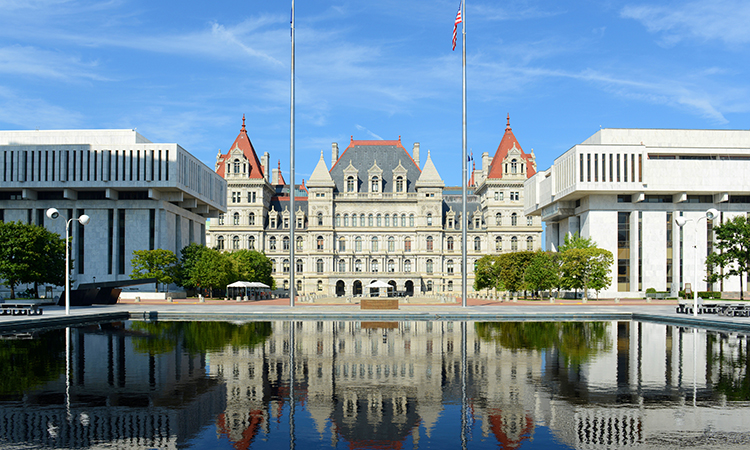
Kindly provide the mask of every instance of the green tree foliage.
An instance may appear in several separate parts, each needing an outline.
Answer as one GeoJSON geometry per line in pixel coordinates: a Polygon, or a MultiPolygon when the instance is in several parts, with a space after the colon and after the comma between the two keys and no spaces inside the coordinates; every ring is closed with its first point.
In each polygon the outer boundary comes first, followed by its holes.
{"type": "Polygon", "coordinates": [[[579,249],[596,248],[596,243],[590,238],[583,238],[579,236],[578,231],[571,236],[570,234],[566,234],[564,239],[564,243],[558,247],[558,252],[562,253],[570,249],[579,249]]]}
{"type": "Polygon", "coordinates": [[[65,241],[57,234],[51,232],[40,226],[25,224],[18,222],[0,223],[0,254],[0,275],[4,284],[10,288],[10,297],[15,299],[15,288],[19,283],[40,284],[49,284],[60,285],[64,284],[65,248],[65,241]]]}
{"type": "Polygon", "coordinates": [[[537,251],[532,256],[524,271],[524,284],[530,290],[540,292],[550,290],[560,284],[560,269],[555,254],[549,252],[537,251]]]}
{"type": "Polygon", "coordinates": [[[193,289],[197,288],[192,278],[193,269],[204,251],[207,250],[207,247],[194,243],[192,243],[181,250],[181,257],[177,269],[176,284],[177,284],[188,289],[193,289]]]}
{"type": "Polygon", "coordinates": [[[65,329],[59,329],[42,333],[36,338],[29,340],[0,340],[0,394],[4,399],[15,398],[20,400],[25,392],[59,378],[65,372],[65,341],[64,337],[65,329]]]}
{"type": "Polygon", "coordinates": [[[527,267],[533,259],[534,252],[528,251],[520,251],[501,254],[497,258],[497,263],[500,267],[500,280],[505,289],[511,292],[519,292],[526,289],[524,279],[524,275],[527,267]]]}
{"type": "Polygon", "coordinates": [[[229,253],[229,257],[232,261],[234,265],[234,269],[235,281],[241,281],[260,282],[268,285],[271,289],[275,289],[275,282],[272,276],[272,264],[269,258],[263,253],[256,251],[243,249],[229,253]]]}
{"type": "Polygon", "coordinates": [[[152,354],[162,354],[174,350],[178,344],[189,353],[198,354],[213,351],[223,350],[227,345],[235,349],[244,348],[251,348],[265,341],[272,334],[272,328],[270,322],[252,322],[240,325],[224,322],[132,322],[132,328],[140,332],[134,340],[134,347],[137,352],[152,354]]]}
{"type": "Polygon", "coordinates": [[[610,268],[614,260],[612,253],[607,250],[594,247],[590,248],[570,248],[561,253],[563,286],[576,290],[583,289],[585,298],[588,298],[588,289],[593,289],[597,292],[606,287],[611,283],[610,268]]]}
{"type": "Polygon", "coordinates": [[[133,268],[130,277],[131,279],[152,278],[156,278],[160,284],[165,284],[168,291],[168,285],[176,281],[177,265],[178,259],[173,252],[165,249],[155,249],[153,250],[137,250],[133,252],[133,256],[131,263],[133,268]]]}
{"type": "Polygon", "coordinates": [[[500,279],[500,271],[501,267],[497,262],[499,256],[493,255],[486,255],[476,261],[475,272],[474,290],[493,289],[501,290],[504,288],[500,279]]]}
{"type": "Polygon", "coordinates": [[[200,252],[200,256],[195,262],[190,272],[190,283],[198,288],[204,288],[209,290],[209,296],[213,298],[213,288],[225,288],[235,276],[233,271],[234,265],[228,255],[217,250],[207,248],[200,252]]]}
{"type": "Polygon", "coordinates": [[[737,216],[719,225],[714,227],[716,251],[712,252],[706,259],[707,273],[711,274],[706,279],[710,282],[715,282],[724,277],[739,276],[740,282],[740,296],[743,300],[743,282],[750,270],[750,221],[744,216],[737,216]],[[722,267],[721,273],[716,273],[715,267],[722,267]]]}

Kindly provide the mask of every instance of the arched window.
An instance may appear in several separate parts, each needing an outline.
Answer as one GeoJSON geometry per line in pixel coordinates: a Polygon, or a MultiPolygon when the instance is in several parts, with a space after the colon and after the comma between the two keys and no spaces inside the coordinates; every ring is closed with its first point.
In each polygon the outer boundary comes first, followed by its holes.
{"type": "Polygon", "coordinates": [[[518,249],[518,240],[516,236],[513,236],[511,239],[511,250],[513,251],[517,251],[518,249]]]}
{"type": "Polygon", "coordinates": [[[378,251],[378,237],[374,236],[371,239],[371,251],[375,252],[378,251]]]}
{"type": "Polygon", "coordinates": [[[527,241],[527,250],[529,251],[533,251],[533,237],[529,236],[526,241],[527,241]]]}
{"type": "Polygon", "coordinates": [[[225,217],[224,213],[219,213],[218,220],[218,225],[224,225],[225,221],[225,217]]]}
{"type": "Polygon", "coordinates": [[[453,286],[454,284],[452,280],[449,280],[447,284],[447,290],[450,292],[454,291],[453,290],[453,286]]]}
{"type": "Polygon", "coordinates": [[[284,259],[283,262],[283,273],[289,273],[290,269],[290,266],[289,259],[284,259]]]}
{"type": "Polygon", "coordinates": [[[428,292],[432,292],[433,288],[433,282],[430,280],[429,279],[426,283],[426,291],[428,292]]]}
{"type": "Polygon", "coordinates": [[[362,262],[360,259],[356,259],[358,260],[355,260],[355,272],[362,272],[362,262]]]}
{"type": "Polygon", "coordinates": [[[296,262],[296,272],[299,273],[303,272],[303,260],[301,259],[297,259],[296,262]]]}
{"type": "Polygon", "coordinates": [[[453,237],[448,237],[447,240],[447,251],[454,251],[454,241],[453,237]]]}
{"type": "Polygon", "coordinates": [[[513,226],[517,226],[517,215],[516,213],[512,213],[511,218],[511,225],[513,226]]]}
{"type": "Polygon", "coordinates": [[[409,219],[409,225],[410,227],[414,227],[415,225],[414,218],[414,214],[410,214],[409,219]]]}
{"type": "Polygon", "coordinates": [[[277,241],[276,237],[273,237],[273,236],[269,238],[269,250],[276,250],[276,245],[277,241]]]}
{"type": "Polygon", "coordinates": [[[387,272],[391,273],[395,272],[395,263],[393,259],[389,259],[387,262],[387,272]]]}
{"type": "Polygon", "coordinates": [[[335,221],[335,226],[337,227],[341,226],[341,214],[336,214],[335,221]]]}
{"type": "Polygon", "coordinates": [[[495,251],[497,252],[501,252],[502,250],[502,238],[501,236],[497,236],[495,239],[495,251]]]}
{"type": "Polygon", "coordinates": [[[406,227],[406,216],[407,215],[403,214],[401,216],[401,225],[402,227],[406,227]]]}
{"type": "Polygon", "coordinates": [[[317,288],[318,292],[322,292],[323,290],[323,284],[322,280],[318,280],[317,283],[317,288]]]}
{"type": "Polygon", "coordinates": [[[296,285],[297,283],[297,292],[301,292],[303,291],[302,286],[302,282],[301,280],[297,280],[296,285]]]}
{"type": "Polygon", "coordinates": [[[374,218],[373,214],[369,214],[368,219],[368,226],[372,227],[373,225],[374,227],[374,218]]]}
{"type": "Polygon", "coordinates": [[[391,252],[395,251],[395,240],[393,236],[389,236],[387,242],[387,248],[389,252],[391,252]]]}
{"type": "Polygon", "coordinates": [[[239,249],[240,247],[240,240],[239,236],[233,236],[232,241],[232,249],[235,250],[239,249]]]}
{"type": "Polygon", "coordinates": [[[239,159],[235,159],[234,162],[234,173],[240,173],[240,163],[239,159]]]}
{"type": "Polygon", "coordinates": [[[404,251],[406,252],[410,252],[411,250],[411,239],[407,237],[404,241],[404,251]]]}
{"type": "Polygon", "coordinates": [[[342,273],[346,272],[346,263],[344,259],[340,259],[338,262],[338,271],[342,273]]]}
{"type": "Polygon", "coordinates": [[[362,238],[359,236],[358,235],[355,239],[355,251],[357,252],[361,252],[362,250],[362,238]]]}
{"type": "Polygon", "coordinates": [[[239,225],[240,223],[240,216],[239,212],[235,212],[233,215],[233,225],[239,225]]]}
{"type": "Polygon", "coordinates": [[[434,244],[432,236],[428,236],[426,239],[426,250],[429,251],[433,251],[434,245],[434,244]]]}
{"type": "Polygon", "coordinates": [[[379,272],[379,264],[378,260],[373,259],[371,262],[370,266],[371,268],[371,272],[379,272]]]}
{"type": "Polygon", "coordinates": [[[366,218],[365,214],[361,214],[360,217],[360,226],[362,227],[366,226],[366,218]]]}
{"type": "Polygon", "coordinates": [[[251,225],[255,225],[255,214],[252,212],[250,212],[248,216],[248,224],[251,225]]]}
{"type": "Polygon", "coordinates": [[[404,272],[409,273],[411,272],[411,261],[409,260],[405,260],[404,263],[404,272]]]}
{"type": "Polygon", "coordinates": [[[223,236],[219,236],[217,239],[217,249],[220,250],[224,250],[225,247],[224,238],[223,236]]]}
{"type": "Polygon", "coordinates": [[[498,212],[495,216],[497,226],[501,226],[502,224],[502,214],[498,212]]]}
{"type": "Polygon", "coordinates": [[[342,237],[339,238],[339,250],[340,252],[344,252],[346,249],[346,238],[342,236],[342,237]]]}
{"type": "Polygon", "coordinates": [[[428,226],[432,226],[432,215],[431,213],[427,213],[427,217],[426,215],[427,220],[427,224],[428,226]]]}
{"type": "Polygon", "coordinates": [[[249,236],[248,239],[248,249],[251,250],[255,250],[255,237],[253,236],[249,236]]]}
{"type": "Polygon", "coordinates": [[[385,214],[384,219],[384,226],[386,227],[390,226],[390,216],[389,214],[385,214]]]}
{"type": "Polygon", "coordinates": [[[318,236],[316,239],[316,247],[318,251],[320,251],[324,250],[324,240],[323,236],[318,236]]]}
{"type": "Polygon", "coordinates": [[[382,216],[381,214],[377,214],[376,219],[376,225],[377,227],[381,227],[382,225],[382,216]]]}
{"type": "Polygon", "coordinates": [[[298,251],[302,251],[303,249],[303,237],[301,236],[297,236],[296,239],[296,250],[298,251]]]}
{"type": "Polygon", "coordinates": [[[474,251],[478,251],[477,252],[481,251],[481,238],[479,237],[475,237],[474,240],[474,251]]]}
{"type": "Polygon", "coordinates": [[[324,266],[323,259],[317,259],[316,264],[316,272],[319,273],[323,273],[324,269],[324,266]]]}
{"type": "Polygon", "coordinates": [[[398,176],[396,180],[396,192],[403,192],[404,190],[404,183],[403,178],[402,176],[398,176]]]}
{"type": "Polygon", "coordinates": [[[290,241],[289,237],[285,236],[283,239],[283,250],[288,251],[290,248],[290,241]]]}
{"type": "Polygon", "coordinates": [[[379,177],[377,176],[373,176],[371,180],[371,192],[379,192],[379,177]]]}
{"type": "Polygon", "coordinates": [[[511,173],[515,174],[516,172],[517,174],[517,163],[516,159],[512,159],[514,160],[511,160],[511,173]]]}
{"type": "Polygon", "coordinates": [[[448,260],[446,264],[446,267],[447,273],[451,274],[454,273],[454,265],[453,260],[448,260]]]}
{"type": "Polygon", "coordinates": [[[398,215],[394,213],[393,216],[393,227],[398,227],[398,215]]]}
{"type": "Polygon", "coordinates": [[[319,212],[317,215],[317,222],[318,226],[322,226],[323,224],[323,214],[319,212]]]}
{"type": "Polygon", "coordinates": [[[347,192],[355,192],[355,180],[353,176],[349,176],[348,178],[347,176],[347,192]]]}
{"type": "Polygon", "coordinates": [[[426,262],[426,273],[431,274],[433,273],[433,260],[429,259],[426,262]]]}
{"type": "Polygon", "coordinates": [[[348,227],[349,225],[349,216],[348,214],[344,214],[344,227],[348,227]]]}

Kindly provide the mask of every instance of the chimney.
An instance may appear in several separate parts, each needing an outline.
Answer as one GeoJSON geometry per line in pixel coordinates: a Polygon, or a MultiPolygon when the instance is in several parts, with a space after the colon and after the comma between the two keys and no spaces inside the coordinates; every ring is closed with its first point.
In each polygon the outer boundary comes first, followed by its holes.
{"type": "Polygon", "coordinates": [[[268,152],[265,152],[261,158],[261,164],[264,176],[268,182],[271,182],[270,174],[269,172],[270,156],[268,152]]]}
{"type": "Polygon", "coordinates": [[[488,152],[483,152],[482,155],[482,171],[485,175],[488,173],[489,169],[490,160],[488,152]]]}
{"type": "Polygon", "coordinates": [[[331,168],[336,163],[339,157],[339,150],[337,142],[333,142],[332,145],[332,151],[331,168]]]}
{"type": "Polygon", "coordinates": [[[420,145],[418,142],[413,144],[413,159],[417,166],[418,167],[420,167],[420,163],[419,152],[420,145]]]}
{"type": "Polygon", "coordinates": [[[278,183],[279,175],[279,170],[281,169],[275,168],[273,169],[272,170],[272,175],[271,184],[276,184],[278,183]]]}

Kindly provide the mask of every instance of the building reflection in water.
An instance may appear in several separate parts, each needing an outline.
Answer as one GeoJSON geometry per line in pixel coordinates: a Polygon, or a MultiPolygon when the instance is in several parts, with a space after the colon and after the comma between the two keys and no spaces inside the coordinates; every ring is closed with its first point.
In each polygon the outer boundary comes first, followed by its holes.
{"type": "Polygon", "coordinates": [[[66,378],[63,331],[52,331],[28,341],[0,341],[3,370],[10,357],[30,372],[13,386],[0,384],[0,444],[31,444],[48,447],[87,447],[106,442],[121,448],[190,448],[195,438],[214,428],[213,446],[246,450],[267,441],[286,448],[323,447],[371,448],[470,447],[473,440],[518,449],[535,439],[551,439],[550,444],[576,448],[625,448],[640,445],[659,448],[727,441],[739,446],[750,444],[750,385],[747,338],[638,322],[467,323],[434,321],[414,322],[281,321],[268,323],[172,322],[110,324],[73,330],[70,371],[66,378]],[[70,421],[66,413],[65,380],[70,380],[70,421]]]}

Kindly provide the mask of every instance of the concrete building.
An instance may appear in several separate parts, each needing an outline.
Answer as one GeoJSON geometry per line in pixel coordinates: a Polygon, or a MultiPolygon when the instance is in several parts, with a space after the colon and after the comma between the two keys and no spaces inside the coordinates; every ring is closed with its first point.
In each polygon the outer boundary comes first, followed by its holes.
{"type": "Polygon", "coordinates": [[[132,251],[159,248],[170,250],[179,256],[180,250],[191,242],[205,243],[205,220],[226,210],[226,183],[222,178],[177,144],[152,143],[134,130],[52,130],[48,131],[0,131],[0,220],[39,224],[64,237],[66,220],[86,214],[92,219],[85,227],[74,221],[71,225],[73,270],[70,278],[77,283],[103,282],[130,279],[132,251]],[[55,221],[45,217],[45,211],[51,207],[57,208],[62,216],[55,221]]]}
{"type": "Polygon", "coordinates": [[[592,238],[598,246],[612,252],[615,259],[612,269],[613,281],[609,289],[602,292],[602,296],[641,296],[646,289],[654,288],[658,291],[671,291],[673,296],[688,283],[695,287],[694,257],[698,259],[697,290],[718,290],[739,293],[740,287],[739,276],[708,285],[705,281],[705,257],[713,251],[713,227],[739,215],[746,216],[750,210],[750,131],[734,130],[602,129],[588,139],[559,156],[548,170],[536,174],[525,182],[525,214],[541,218],[546,223],[546,249],[556,250],[566,236],[577,232],[583,237],[592,238]],[[706,221],[706,211],[711,208],[719,210],[718,217],[706,221]],[[681,216],[689,221],[681,229],[675,222],[681,216]]]}
{"type": "MultiPolygon", "coordinates": [[[[288,289],[289,270],[296,270],[297,293],[344,296],[376,293],[363,291],[365,286],[376,279],[388,282],[399,292],[407,294],[461,292],[462,187],[446,187],[429,152],[420,154],[420,143],[414,143],[410,154],[399,140],[353,140],[340,154],[338,143],[332,143],[330,170],[323,152],[307,183],[295,186],[295,262],[289,262],[290,187],[284,180],[279,167],[270,171],[268,152],[259,158],[248,136],[243,117],[242,129],[227,153],[218,153],[215,169],[227,182],[227,214],[211,220],[207,238],[207,245],[225,250],[252,249],[262,251],[272,260],[278,287],[288,289]]],[[[541,220],[523,215],[523,182],[537,170],[533,153],[525,154],[513,133],[508,119],[507,129],[493,158],[486,151],[482,156],[482,168],[472,172],[467,203],[468,241],[468,290],[474,284],[473,263],[485,254],[541,248],[541,220]]]]}

